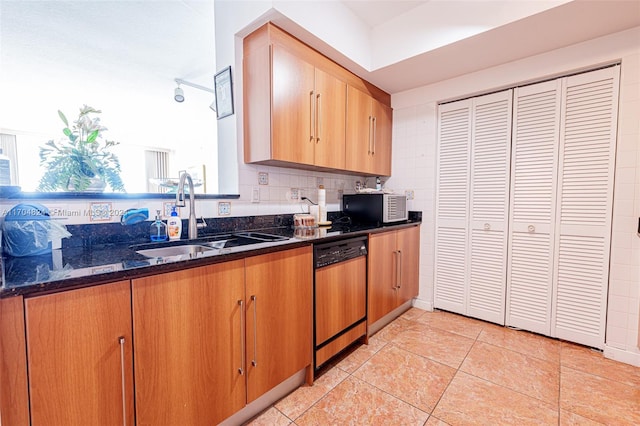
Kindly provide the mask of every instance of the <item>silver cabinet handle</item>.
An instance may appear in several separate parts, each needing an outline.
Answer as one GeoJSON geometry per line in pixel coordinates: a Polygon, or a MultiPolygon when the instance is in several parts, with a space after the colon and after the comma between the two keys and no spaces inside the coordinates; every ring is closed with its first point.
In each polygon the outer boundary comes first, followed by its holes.
{"type": "Polygon", "coordinates": [[[533,225],[529,225],[528,228],[527,227],[529,233],[534,233],[535,231],[535,226],[533,225]]]}
{"type": "Polygon", "coordinates": [[[254,321],[254,358],[253,356],[252,364],[254,367],[257,366],[257,298],[254,294],[253,296],[252,294],[251,299],[253,301],[254,321]]]}
{"type": "Polygon", "coordinates": [[[373,146],[371,152],[372,155],[375,155],[376,143],[377,122],[377,120],[375,116],[373,118],[373,146]]]}
{"type": "Polygon", "coordinates": [[[400,250],[398,250],[398,261],[397,266],[399,278],[398,281],[398,288],[401,288],[402,280],[402,251],[400,250]]]}
{"type": "Polygon", "coordinates": [[[485,223],[484,226],[484,230],[489,230],[491,229],[491,225],[489,223],[485,223]]]}
{"type": "Polygon", "coordinates": [[[120,349],[121,365],[121,374],[122,396],[122,404],[123,422],[123,426],[126,426],[127,422],[126,403],[126,393],[125,370],[125,355],[124,353],[125,337],[120,335],[119,340],[120,349]]]}
{"type": "Polygon", "coordinates": [[[246,360],[245,337],[245,321],[244,304],[244,300],[238,300],[238,304],[240,307],[240,325],[241,333],[240,331],[241,349],[241,365],[239,369],[238,367],[238,372],[240,375],[244,375],[244,368],[246,360]]]}
{"type": "Polygon", "coordinates": [[[310,141],[314,141],[314,124],[315,120],[314,119],[315,113],[314,92],[315,91],[310,91],[310,141]]]}
{"type": "Polygon", "coordinates": [[[321,95],[322,94],[318,93],[316,99],[317,97],[316,112],[316,126],[317,124],[316,133],[316,143],[320,142],[320,136],[322,132],[322,123],[321,102],[321,95]]]}
{"type": "Polygon", "coordinates": [[[369,126],[368,131],[369,129],[368,139],[369,137],[368,144],[368,155],[372,154],[372,116],[369,116],[369,126]]]}
{"type": "Polygon", "coordinates": [[[398,266],[399,260],[399,252],[397,251],[393,251],[393,253],[396,259],[395,266],[395,281],[394,290],[396,290],[400,287],[399,284],[399,270],[398,266]]]}

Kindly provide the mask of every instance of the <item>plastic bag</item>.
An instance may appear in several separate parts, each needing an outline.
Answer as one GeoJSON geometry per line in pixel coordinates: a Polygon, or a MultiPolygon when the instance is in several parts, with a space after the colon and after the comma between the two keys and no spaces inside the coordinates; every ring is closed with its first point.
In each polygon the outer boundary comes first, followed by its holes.
{"type": "Polygon", "coordinates": [[[52,242],[62,238],[66,238],[71,236],[64,225],[55,222],[50,219],[48,209],[42,205],[36,204],[19,204],[10,210],[5,217],[2,227],[3,247],[4,252],[12,256],[18,257],[45,254],[51,252],[52,242]]]}

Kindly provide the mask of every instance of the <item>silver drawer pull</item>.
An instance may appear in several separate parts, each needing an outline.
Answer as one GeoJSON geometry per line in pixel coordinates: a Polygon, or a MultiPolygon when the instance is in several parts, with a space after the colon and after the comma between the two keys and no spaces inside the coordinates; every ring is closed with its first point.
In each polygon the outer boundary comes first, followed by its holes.
{"type": "Polygon", "coordinates": [[[254,321],[254,356],[252,362],[253,367],[257,366],[257,296],[253,295],[252,294],[251,299],[253,301],[254,321]]]}
{"type": "Polygon", "coordinates": [[[528,228],[527,227],[529,233],[534,233],[535,231],[535,226],[533,225],[529,225],[528,228]]]}
{"type": "Polygon", "coordinates": [[[123,422],[123,426],[126,426],[127,422],[126,401],[126,393],[125,370],[125,355],[124,353],[125,337],[120,335],[119,340],[120,349],[121,365],[121,373],[122,395],[122,400],[123,422]]]}
{"type": "Polygon", "coordinates": [[[240,307],[240,324],[241,330],[240,334],[241,346],[241,365],[239,369],[238,367],[238,372],[240,375],[244,375],[244,368],[246,360],[245,357],[245,323],[244,300],[238,300],[238,304],[240,307]]]}

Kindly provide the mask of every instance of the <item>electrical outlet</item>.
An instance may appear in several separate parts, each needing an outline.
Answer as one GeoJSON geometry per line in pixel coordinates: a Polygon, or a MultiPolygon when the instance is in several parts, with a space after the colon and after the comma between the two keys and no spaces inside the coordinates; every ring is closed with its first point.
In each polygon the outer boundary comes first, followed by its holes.
{"type": "Polygon", "coordinates": [[[292,201],[298,201],[300,200],[300,196],[298,188],[291,188],[289,192],[289,199],[292,201]]]}
{"type": "Polygon", "coordinates": [[[218,214],[219,216],[230,215],[230,211],[231,203],[229,202],[218,202],[218,214]]]}
{"type": "Polygon", "coordinates": [[[259,172],[258,175],[258,184],[261,185],[268,185],[269,181],[269,176],[267,172],[259,172]]]}
{"type": "Polygon", "coordinates": [[[414,190],[405,190],[405,194],[407,198],[407,200],[413,200],[414,198],[414,190]]]}
{"type": "Polygon", "coordinates": [[[252,189],[251,202],[254,203],[259,203],[260,201],[260,188],[258,187],[253,187],[252,189]]]}

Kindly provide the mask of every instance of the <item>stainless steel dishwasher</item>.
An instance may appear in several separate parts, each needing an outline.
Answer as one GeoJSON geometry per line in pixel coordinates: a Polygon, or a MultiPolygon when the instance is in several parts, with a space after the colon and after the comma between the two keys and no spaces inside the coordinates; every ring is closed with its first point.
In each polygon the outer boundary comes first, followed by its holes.
{"type": "Polygon", "coordinates": [[[363,236],[314,245],[314,266],[315,270],[314,289],[314,346],[315,352],[314,363],[316,370],[355,341],[366,336],[367,251],[367,237],[363,236]]]}

